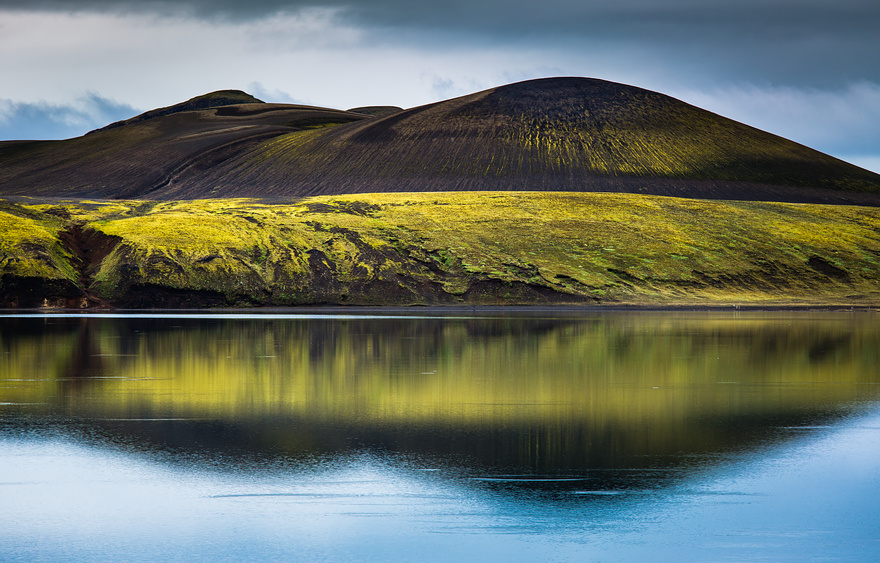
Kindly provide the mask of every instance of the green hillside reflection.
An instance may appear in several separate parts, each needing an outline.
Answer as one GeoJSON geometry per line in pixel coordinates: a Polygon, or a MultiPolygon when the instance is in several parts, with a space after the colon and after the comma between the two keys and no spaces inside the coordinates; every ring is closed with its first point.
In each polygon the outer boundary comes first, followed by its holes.
{"type": "Polygon", "coordinates": [[[880,331],[875,314],[750,314],[617,313],[561,318],[504,317],[496,318],[270,319],[0,318],[0,415],[8,421],[51,415],[79,419],[130,436],[186,448],[196,443],[214,448],[297,454],[330,453],[365,447],[470,460],[480,466],[528,468],[548,472],[638,466],[666,459],[674,465],[693,453],[726,452],[760,441],[766,428],[810,424],[844,414],[880,396],[880,331]]]}

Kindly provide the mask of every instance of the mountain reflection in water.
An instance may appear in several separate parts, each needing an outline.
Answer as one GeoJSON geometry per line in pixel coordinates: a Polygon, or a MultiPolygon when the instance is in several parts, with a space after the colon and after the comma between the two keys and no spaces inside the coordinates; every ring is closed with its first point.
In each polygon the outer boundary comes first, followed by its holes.
{"type": "Polygon", "coordinates": [[[543,313],[459,318],[251,315],[0,316],[0,559],[7,561],[337,560],[354,561],[580,561],[801,560],[818,557],[872,562],[877,552],[880,456],[880,330],[876,313],[578,313],[543,313]]]}
{"type": "MultiPolygon", "coordinates": [[[[851,412],[854,405],[877,400],[880,390],[880,330],[872,314],[750,314],[618,313],[549,318],[506,316],[491,318],[222,318],[131,318],[57,317],[0,319],[0,360],[4,426],[9,430],[25,420],[99,430],[107,440],[141,444],[146,449],[198,450],[237,457],[301,457],[367,450],[406,454],[451,464],[458,472],[553,476],[641,468],[672,469],[758,445],[781,428],[823,423],[851,412]]],[[[633,485],[622,477],[595,483],[606,489],[633,485]]]]}

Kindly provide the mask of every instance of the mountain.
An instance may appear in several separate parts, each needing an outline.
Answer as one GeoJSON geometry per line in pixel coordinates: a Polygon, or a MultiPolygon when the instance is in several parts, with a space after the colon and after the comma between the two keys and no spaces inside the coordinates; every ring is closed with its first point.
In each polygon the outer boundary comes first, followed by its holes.
{"type": "Polygon", "coordinates": [[[116,122],[99,129],[97,131],[111,129],[150,119],[187,111],[193,111],[237,104],[262,103],[262,101],[244,92],[237,90],[222,90],[202,95],[172,106],[152,110],[126,120],[116,122]]]}
{"type": "MultiPolygon", "coordinates": [[[[235,103],[192,110],[192,101],[146,113],[126,121],[117,123],[75,139],[56,141],[0,141],[0,196],[18,195],[23,196],[93,198],[161,198],[178,176],[197,178],[219,164],[279,135],[367,119],[365,115],[337,110],[286,104],[272,104],[255,101],[245,103],[237,96],[235,103]]],[[[228,101],[229,97],[209,95],[193,99],[209,103],[228,101]]],[[[208,197],[213,187],[207,187],[198,197],[208,197]]]]}
{"type": "Polygon", "coordinates": [[[71,197],[168,200],[213,197],[290,197],[377,192],[470,191],[613,191],[698,198],[858,204],[880,206],[880,176],[806,147],[660,94],[631,86],[588,78],[554,78],[521,82],[407,110],[391,107],[364,107],[346,111],[286,104],[267,104],[238,91],[217,92],[120,122],[75,139],[60,141],[14,141],[0,143],[0,196],[71,197]]]}
{"type": "Polygon", "coordinates": [[[0,143],[0,308],[65,307],[175,308],[322,305],[501,305],[774,306],[879,306],[880,298],[880,176],[811,149],[652,91],[586,78],[556,78],[517,83],[421,107],[366,106],[346,110],[263,102],[241,91],[219,91],[115,123],[78,138],[60,141],[10,141],[0,143]]]}

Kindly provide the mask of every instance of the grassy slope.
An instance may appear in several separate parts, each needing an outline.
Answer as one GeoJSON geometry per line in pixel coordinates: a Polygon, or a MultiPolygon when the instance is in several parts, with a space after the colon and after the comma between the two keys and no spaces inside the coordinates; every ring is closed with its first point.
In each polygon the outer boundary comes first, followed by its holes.
{"type": "Polygon", "coordinates": [[[75,282],[76,278],[75,272],[70,263],[71,254],[63,248],[59,238],[59,232],[64,226],[62,220],[20,206],[0,201],[0,264],[0,274],[22,277],[36,277],[54,280],[67,280],[75,282]]]}
{"type": "MultiPolygon", "coordinates": [[[[344,304],[521,303],[746,304],[880,304],[880,208],[770,203],[723,202],[618,194],[475,192],[323,196],[283,204],[246,200],[208,200],[181,202],[123,202],[108,204],[33,205],[30,210],[65,215],[104,235],[101,239],[116,244],[89,278],[90,291],[104,299],[130,305],[340,303],[344,304]],[[168,292],[210,292],[213,301],[174,301],[168,292]]],[[[31,239],[23,234],[19,241],[6,241],[20,249],[31,239]]]]}

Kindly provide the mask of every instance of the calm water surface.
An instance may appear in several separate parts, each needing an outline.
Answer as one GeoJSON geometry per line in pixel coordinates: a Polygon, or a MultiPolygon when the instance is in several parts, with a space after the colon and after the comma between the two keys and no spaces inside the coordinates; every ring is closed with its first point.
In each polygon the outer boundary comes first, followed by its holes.
{"type": "Polygon", "coordinates": [[[876,313],[546,313],[463,317],[288,315],[0,316],[0,561],[190,561],[194,560],[369,561],[795,561],[812,560],[877,561],[880,546],[880,317],[876,313]]]}

